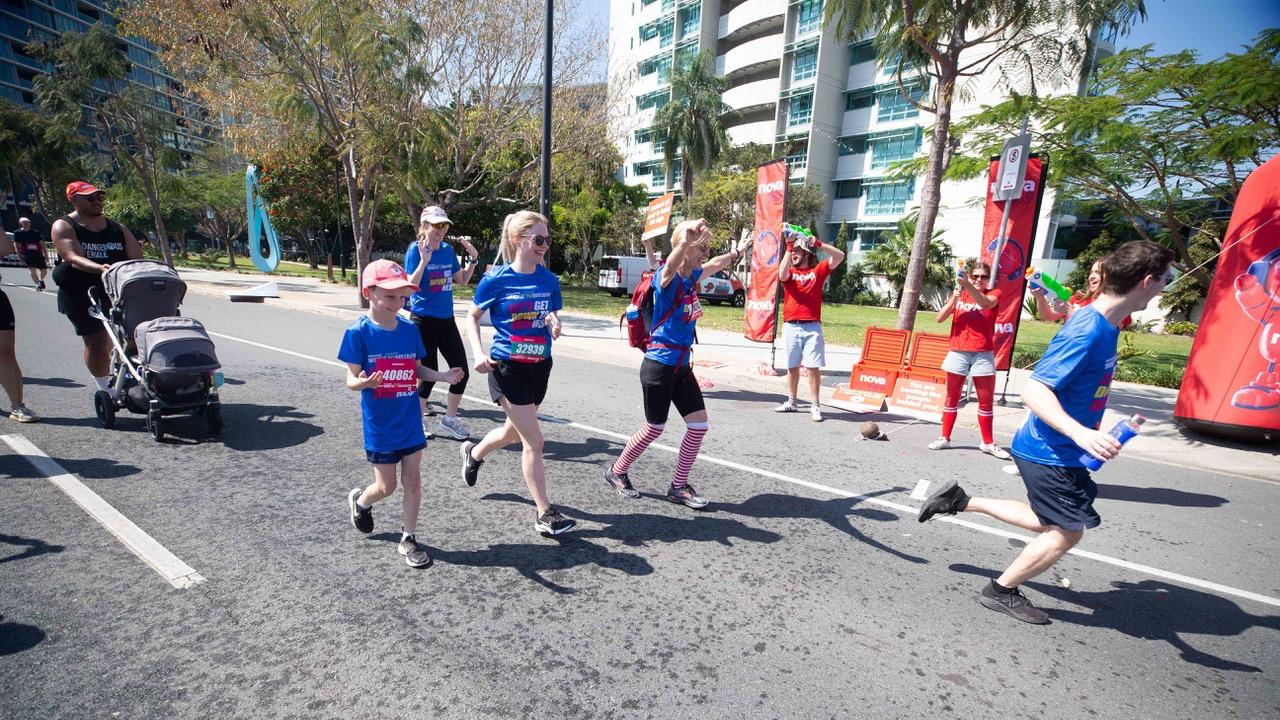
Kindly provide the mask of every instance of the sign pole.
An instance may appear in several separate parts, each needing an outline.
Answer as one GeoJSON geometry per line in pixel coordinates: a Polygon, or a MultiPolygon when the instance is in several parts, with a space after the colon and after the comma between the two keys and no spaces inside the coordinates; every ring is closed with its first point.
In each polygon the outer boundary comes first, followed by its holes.
{"type": "Polygon", "coordinates": [[[1028,116],[1024,116],[1018,136],[1007,139],[1002,150],[995,194],[996,198],[1004,201],[1002,218],[998,233],[996,250],[992,256],[991,276],[988,280],[988,290],[996,286],[1000,259],[1003,252],[1012,203],[1021,197],[1025,178],[1030,139],[1027,134],[1028,116]]]}

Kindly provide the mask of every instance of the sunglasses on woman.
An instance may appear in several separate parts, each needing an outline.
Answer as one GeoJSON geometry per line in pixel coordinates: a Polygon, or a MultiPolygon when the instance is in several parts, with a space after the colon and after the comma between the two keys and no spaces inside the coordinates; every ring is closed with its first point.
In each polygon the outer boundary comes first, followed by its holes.
{"type": "Polygon", "coordinates": [[[550,240],[550,237],[546,235],[524,235],[523,237],[527,238],[533,242],[535,246],[541,247],[549,244],[550,240]]]}
{"type": "Polygon", "coordinates": [[[987,274],[974,274],[970,276],[970,277],[976,280],[988,279],[991,276],[987,274]]]}
{"type": "Polygon", "coordinates": [[[430,222],[428,223],[432,228],[439,229],[446,229],[450,227],[450,222],[430,222]]]}

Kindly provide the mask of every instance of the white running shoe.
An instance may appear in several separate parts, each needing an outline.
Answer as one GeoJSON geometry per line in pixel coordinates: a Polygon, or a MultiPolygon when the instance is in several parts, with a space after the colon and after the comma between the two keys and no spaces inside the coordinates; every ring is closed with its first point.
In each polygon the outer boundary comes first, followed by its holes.
{"type": "Polygon", "coordinates": [[[14,405],[9,413],[9,417],[14,420],[21,423],[32,423],[36,422],[40,419],[37,415],[24,405],[14,405]]]}
{"type": "Polygon", "coordinates": [[[820,407],[817,405],[812,405],[810,409],[810,417],[813,422],[822,422],[824,419],[820,407]]]}
{"type": "Polygon", "coordinates": [[[469,438],[471,434],[469,428],[457,417],[451,418],[447,416],[442,416],[439,422],[439,434],[443,436],[447,434],[452,436],[455,440],[465,440],[469,438]]]}
{"type": "Polygon", "coordinates": [[[796,401],[791,399],[789,399],[783,403],[776,408],[775,408],[774,412],[781,413],[789,413],[798,411],[798,407],[796,401]]]}
{"type": "Polygon", "coordinates": [[[983,452],[1002,460],[1010,460],[1012,456],[995,442],[989,444],[985,443],[979,445],[979,449],[983,452]]]}
{"type": "Polygon", "coordinates": [[[926,446],[931,450],[935,450],[946,449],[950,447],[950,443],[948,439],[940,437],[926,446]]]}

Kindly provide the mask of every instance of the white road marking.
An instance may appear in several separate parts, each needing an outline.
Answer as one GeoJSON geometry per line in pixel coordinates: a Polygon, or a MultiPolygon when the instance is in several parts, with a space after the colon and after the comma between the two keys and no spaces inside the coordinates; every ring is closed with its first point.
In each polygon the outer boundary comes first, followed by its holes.
{"type": "Polygon", "coordinates": [[[930,483],[928,480],[921,479],[910,495],[910,498],[914,500],[925,501],[928,497],[927,493],[930,483]]]}
{"type": "MultiPolygon", "coordinates": [[[[1087,559],[1178,583],[1273,606],[1280,607],[1280,598],[1273,597],[1084,550],[1073,548],[1068,553],[1087,559]]],[[[812,489],[839,497],[856,500],[896,511],[910,518],[918,514],[919,508],[876,497],[859,494],[700,453],[697,460],[812,489]]],[[[1029,541],[1033,536],[984,525],[955,517],[939,516],[935,520],[998,537],[1029,541]]],[[[329,365],[345,367],[343,363],[316,357],[232,336],[210,332],[211,335],[329,365]]],[[[630,439],[629,435],[558,418],[554,422],[625,442],[630,439]]],[[[487,406],[493,406],[491,399],[465,395],[464,399],[487,406]]],[[[677,455],[679,448],[654,442],[651,446],[677,455]]],[[[438,386],[435,391],[444,394],[448,390],[438,386]]]]}
{"type": "Polygon", "coordinates": [[[0,439],[44,475],[120,541],[126,547],[177,589],[187,589],[204,582],[205,578],[131,521],[23,436],[7,434],[0,435],[0,439]]]}

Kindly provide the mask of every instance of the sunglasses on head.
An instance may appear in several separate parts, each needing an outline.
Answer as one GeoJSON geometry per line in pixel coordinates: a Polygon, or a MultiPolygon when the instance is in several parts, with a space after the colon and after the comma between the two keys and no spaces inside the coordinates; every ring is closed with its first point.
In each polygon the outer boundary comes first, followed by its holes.
{"type": "Polygon", "coordinates": [[[532,241],[535,245],[540,247],[542,246],[549,245],[550,237],[546,235],[525,235],[522,237],[525,237],[532,241]]]}

